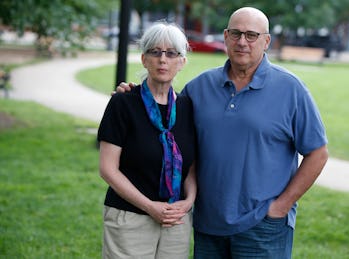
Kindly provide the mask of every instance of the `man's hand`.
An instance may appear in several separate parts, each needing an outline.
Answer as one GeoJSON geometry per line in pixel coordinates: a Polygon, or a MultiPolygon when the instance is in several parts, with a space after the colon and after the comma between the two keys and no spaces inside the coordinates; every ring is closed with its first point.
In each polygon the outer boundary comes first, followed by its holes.
{"type": "Polygon", "coordinates": [[[279,200],[276,200],[272,202],[269,208],[267,215],[272,218],[281,218],[285,217],[290,209],[291,208],[283,208],[279,202],[277,201],[279,200]]]}
{"type": "Polygon", "coordinates": [[[111,96],[112,95],[116,93],[122,93],[126,92],[131,91],[132,88],[136,86],[136,84],[132,82],[128,83],[122,82],[117,86],[116,91],[112,92],[111,96]]]}

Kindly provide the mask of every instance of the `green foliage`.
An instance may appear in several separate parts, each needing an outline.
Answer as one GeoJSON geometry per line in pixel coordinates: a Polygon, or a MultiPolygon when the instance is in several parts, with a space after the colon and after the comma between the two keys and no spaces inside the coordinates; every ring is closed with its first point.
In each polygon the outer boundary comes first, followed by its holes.
{"type": "MultiPolygon", "coordinates": [[[[304,28],[306,33],[313,33],[322,28],[327,28],[332,34],[336,34],[339,27],[345,27],[347,23],[349,15],[349,0],[331,0],[327,1],[315,0],[300,1],[280,0],[275,1],[271,4],[270,0],[261,0],[247,1],[239,0],[235,1],[219,0],[190,0],[173,1],[169,0],[165,1],[151,0],[145,1],[134,1],[134,8],[141,14],[147,11],[160,11],[180,13],[180,6],[185,7],[186,22],[199,21],[203,33],[214,32],[222,32],[226,27],[231,14],[237,9],[244,6],[248,6],[255,7],[263,11],[270,18],[270,29],[272,30],[275,25],[281,25],[283,29],[283,36],[295,34],[298,28],[304,28]]],[[[347,38],[342,40],[345,43],[348,37],[340,35],[347,38]]]]}
{"type": "Polygon", "coordinates": [[[195,19],[200,19],[203,23],[207,22],[210,27],[213,31],[221,32],[227,27],[228,21],[232,12],[236,9],[243,6],[241,1],[233,1],[217,0],[211,1],[205,0],[207,1],[193,1],[191,8],[191,17],[195,19]]]}
{"type": "Polygon", "coordinates": [[[273,28],[277,24],[282,25],[285,30],[295,30],[300,27],[315,30],[326,26],[330,31],[340,24],[347,22],[349,15],[349,0],[333,0],[327,1],[315,0],[299,1],[279,0],[272,3],[268,0],[242,1],[210,0],[211,1],[194,0],[189,3],[191,3],[191,18],[201,19],[202,23],[207,22],[212,30],[219,32],[226,28],[230,15],[237,9],[244,6],[251,6],[261,9],[270,19],[270,28],[273,28]]]}
{"type": "Polygon", "coordinates": [[[295,30],[300,27],[305,28],[315,29],[319,29],[323,27],[333,28],[336,22],[335,8],[331,1],[310,0],[301,2],[297,1],[278,1],[276,4],[278,8],[274,8],[274,5],[263,5],[268,16],[272,18],[272,26],[276,24],[281,24],[285,28],[295,30]],[[322,18],[326,17],[326,19],[322,18]]]}
{"type": "Polygon", "coordinates": [[[158,11],[165,11],[176,10],[176,7],[179,1],[177,0],[143,0],[141,1],[133,1],[133,8],[135,9],[141,14],[147,11],[155,12],[158,11]]]}
{"type": "Polygon", "coordinates": [[[53,40],[59,45],[54,47],[60,50],[71,49],[76,50],[82,47],[83,40],[93,32],[97,24],[97,19],[107,14],[108,9],[113,5],[117,6],[118,1],[96,0],[91,0],[87,1],[81,0],[53,0],[49,1],[31,0],[2,0],[0,3],[0,17],[2,23],[11,27],[21,35],[26,30],[30,30],[38,34],[37,46],[39,51],[45,55],[49,55],[52,50],[52,46],[53,40]]]}

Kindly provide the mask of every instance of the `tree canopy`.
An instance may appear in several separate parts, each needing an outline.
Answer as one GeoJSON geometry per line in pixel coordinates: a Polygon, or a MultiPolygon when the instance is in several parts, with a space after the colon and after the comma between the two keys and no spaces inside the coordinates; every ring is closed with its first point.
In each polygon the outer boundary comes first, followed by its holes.
{"type": "Polygon", "coordinates": [[[302,27],[316,29],[324,27],[334,28],[339,23],[344,22],[348,22],[349,18],[349,0],[330,0],[326,1],[318,0],[276,0],[271,4],[270,0],[247,1],[237,0],[233,1],[221,0],[212,0],[208,1],[196,0],[192,0],[192,15],[197,18],[202,17],[202,14],[205,13],[204,9],[209,9],[209,15],[207,15],[210,25],[213,29],[222,30],[226,26],[230,14],[235,10],[243,6],[251,6],[261,9],[270,19],[272,28],[276,23],[286,28],[295,29],[302,27]]]}
{"type": "Polygon", "coordinates": [[[71,47],[79,47],[86,36],[90,35],[95,28],[99,18],[106,15],[109,8],[118,8],[120,2],[116,0],[111,1],[105,0],[52,0],[48,1],[42,0],[2,0],[0,3],[0,15],[1,23],[8,26],[14,30],[21,34],[26,30],[30,30],[38,34],[38,38],[37,42],[39,48],[46,47],[48,49],[53,38],[62,44],[61,47],[67,44],[71,47]]]}
{"type": "Polygon", "coordinates": [[[326,1],[318,0],[274,0],[271,4],[270,0],[254,0],[250,1],[240,0],[231,1],[227,0],[182,0],[178,1],[174,0],[139,0],[134,2],[134,7],[140,15],[146,11],[154,12],[159,11],[178,12],[180,6],[185,6],[185,9],[190,11],[184,13],[186,19],[201,21],[202,33],[215,32],[221,32],[227,25],[228,19],[233,11],[243,6],[251,6],[260,9],[269,17],[271,31],[276,25],[281,29],[280,33],[286,35],[291,33],[295,34],[300,31],[307,33],[313,33],[325,29],[331,34],[335,34],[339,35],[347,41],[349,41],[349,0],[330,0],[326,1]]]}
{"type": "MultiPolygon", "coordinates": [[[[243,6],[252,6],[260,9],[269,17],[271,30],[276,25],[283,29],[281,33],[294,32],[303,27],[305,32],[319,30],[326,27],[329,32],[341,33],[349,42],[349,0],[274,0],[271,4],[270,0],[256,0],[252,1],[238,0],[233,1],[229,0],[133,0],[133,7],[141,16],[145,11],[153,12],[160,11],[185,16],[184,19],[197,20],[201,21],[204,33],[211,32],[221,32],[226,27],[230,14],[235,10],[243,6]]],[[[54,38],[62,44],[67,44],[71,47],[78,47],[85,37],[91,34],[101,17],[107,18],[108,11],[119,9],[120,0],[52,0],[48,1],[42,0],[1,0],[0,5],[0,23],[8,26],[22,34],[26,29],[38,33],[38,43],[48,41],[54,38]]]]}

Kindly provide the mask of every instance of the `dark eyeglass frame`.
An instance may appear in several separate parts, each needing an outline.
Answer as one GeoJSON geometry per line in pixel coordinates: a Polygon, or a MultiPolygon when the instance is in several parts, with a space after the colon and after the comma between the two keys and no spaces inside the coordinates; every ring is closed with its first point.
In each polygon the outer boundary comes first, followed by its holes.
{"type": "Polygon", "coordinates": [[[243,32],[239,30],[235,29],[226,29],[230,38],[230,39],[235,41],[240,40],[242,34],[244,34],[246,41],[252,43],[250,42],[255,42],[259,37],[260,35],[269,34],[268,32],[266,33],[260,33],[253,31],[247,31],[243,32]]]}
{"type": "Polygon", "coordinates": [[[179,56],[180,54],[181,53],[177,51],[172,49],[173,50],[163,50],[155,48],[154,48],[146,51],[146,54],[153,57],[161,57],[164,52],[167,58],[175,58],[179,56]]]}

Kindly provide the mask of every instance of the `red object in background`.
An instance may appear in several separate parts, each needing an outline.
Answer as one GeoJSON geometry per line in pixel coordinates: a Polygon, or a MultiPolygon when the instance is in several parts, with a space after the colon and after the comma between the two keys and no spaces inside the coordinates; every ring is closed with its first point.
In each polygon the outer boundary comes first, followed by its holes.
{"type": "Polygon", "coordinates": [[[221,53],[225,53],[227,52],[226,47],[224,43],[223,35],[223,33],[221,38],[217,40],[216,35],[208,35],[204,36],[201,34],[197,32],[191,31],[186,31],[186,35],[192,52],[200,52],[221,53]]]}

